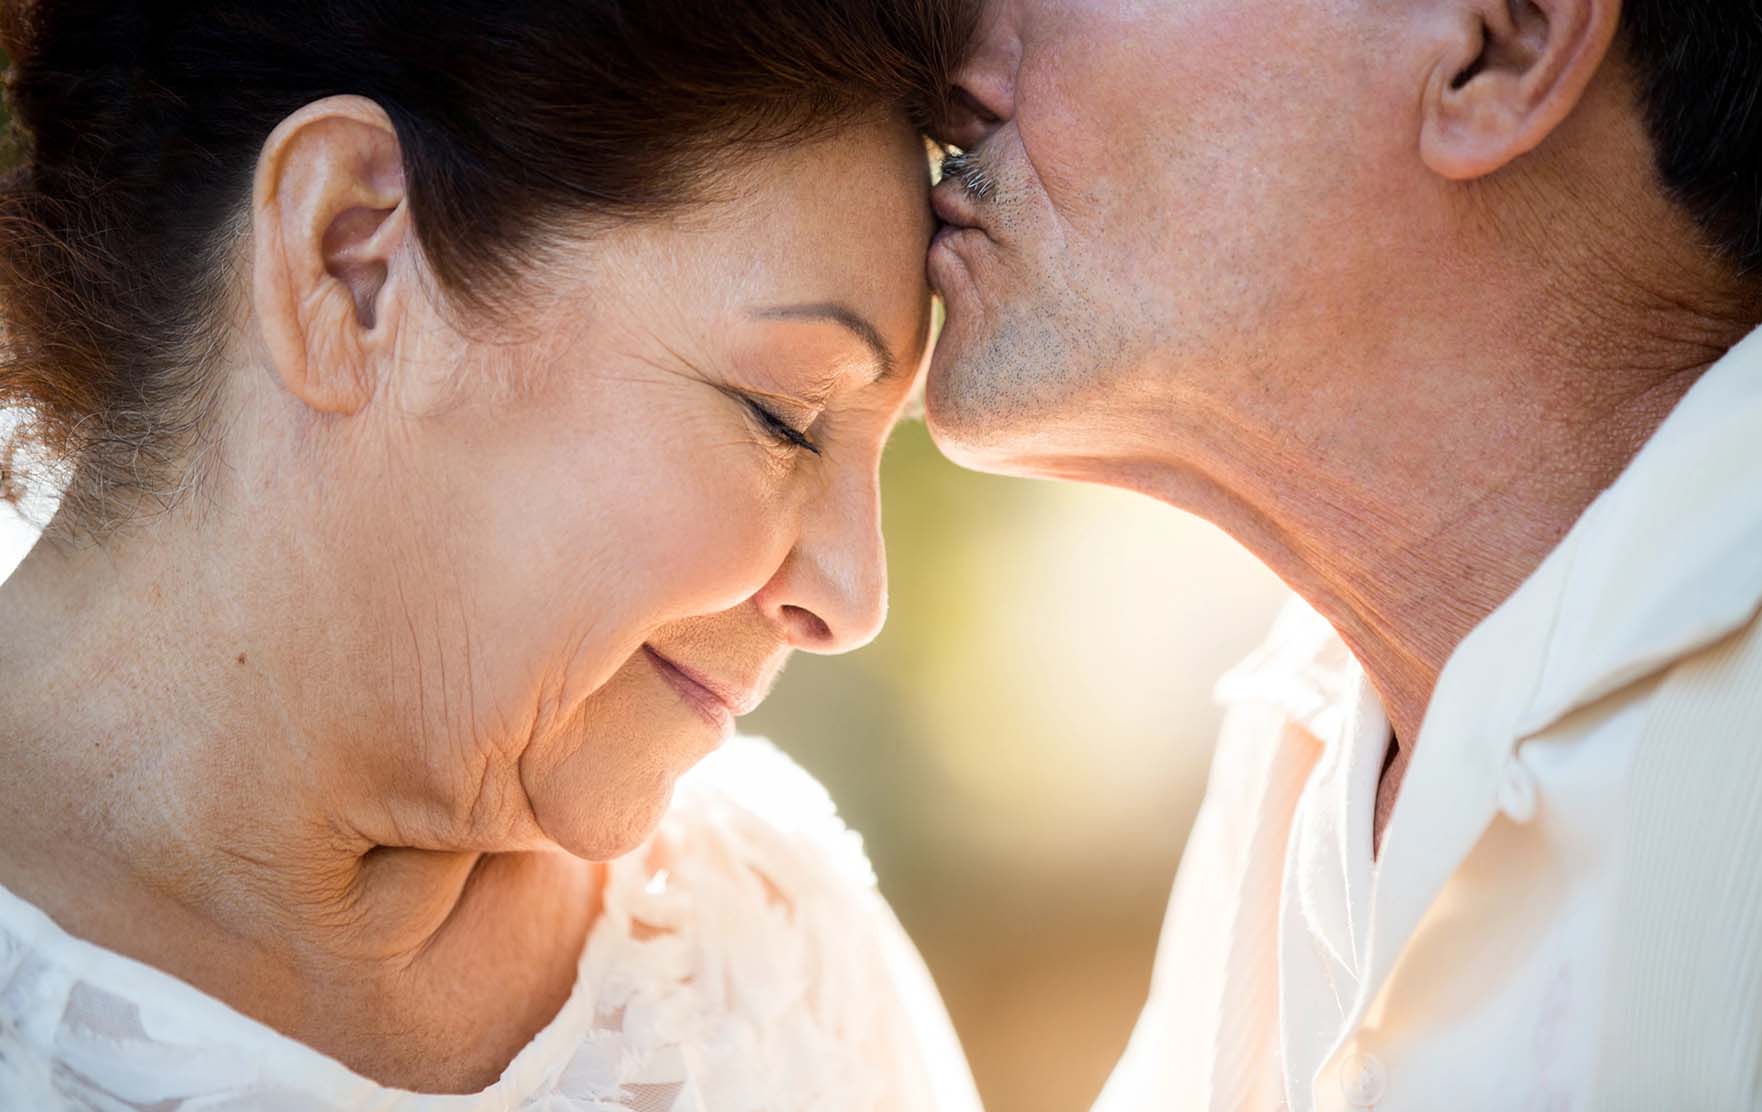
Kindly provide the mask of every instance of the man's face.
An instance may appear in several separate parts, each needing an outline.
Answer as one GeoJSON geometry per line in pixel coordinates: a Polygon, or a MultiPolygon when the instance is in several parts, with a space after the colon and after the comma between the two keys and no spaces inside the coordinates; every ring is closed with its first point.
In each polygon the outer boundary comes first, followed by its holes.
{"type": "Polygon", "coordinates": [[[1268,368],[1289,366],[1291,353],[1329,343],[1330,322],[1370,313],[1388,293],[1377,258],[1398,226],[1414,132],[1398,116],[1414,92],[1384,54],[1399,34],[1398,7],[1366,20],[1363,0],[993,0],[960,86],[976,112],[950,135],[970,155],[972,189],[949,179],[938,190],[938,210],[949,224],[930,250],[929,271],[949,310],[926,394],[931,428],[946,451],[969,466],[1032,474],[1077,474],[1072,462],[1122,450],[1119,415],[1172,401],[1195,412],[1290,405],[1291,399],[1269,399],[1268,368]]]}

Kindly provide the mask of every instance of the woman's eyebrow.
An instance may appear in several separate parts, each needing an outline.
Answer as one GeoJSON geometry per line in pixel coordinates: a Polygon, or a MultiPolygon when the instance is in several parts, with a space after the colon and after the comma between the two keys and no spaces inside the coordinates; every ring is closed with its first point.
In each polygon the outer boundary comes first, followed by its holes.
{"type": "Polygon", "coordinates": [[[769,320],[805,320],[835,323],[849,330],[873,352],[878,368],[873,381],[878,381],[891,373],[896,365],[896,360],[873,324],[854,309],[840,302],[814,302],[777,306],[760,307],[751,311],[754,317],[769,320]]]}

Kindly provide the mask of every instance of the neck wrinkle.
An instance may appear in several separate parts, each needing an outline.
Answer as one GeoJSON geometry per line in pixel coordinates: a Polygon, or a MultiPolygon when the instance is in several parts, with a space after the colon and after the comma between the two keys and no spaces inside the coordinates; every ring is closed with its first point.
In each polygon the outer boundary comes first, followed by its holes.
{"type": "MultiPolygon", "coordinates": [[[[0,638],[0,762],[16,774],[0,779],[0,884],[38,906],[70,933],[170,972],[278,1027],[295,1030],[306,1020],[315,972],[325,984],[372,984],[390,977],[445,972],[436,956],[482,924],[459,921],[487,854],[471,848],[384,846],[347,822],[359,801],[331,798],[308,744],[286,720],[274,692],[252,674],[273,650],[239,623],[233,607],[191,601],[228,592],[146,557],[146,545],[105,549],[49,539],[32,551],[0,591],[0,628],[31,630],[30,638],[0,638]]],[[[508,892],[511,878],[536,872],[496,869],[494,887],[508,892]]],[[[375,795],[375,780],[363,771],[357,789],[375,795]]]]}
{"type": "MultiPolygon", "coordinates": [[[[1401,427],[1373,414],[1338,421],[1346,432],[1326,437],[1320,449],[1305,446],[1302,433],[1248,423],[1207,431],[1191,427],[1175,406],[1177,427],[1162,432],[1163,454],[1105,463],[1085,478],[1134,489],[1209,519],[1249,549],[1330,622],[1363,664],[1401,742],[1401,768],[1414,745],[1439,674],[1458,644],[1540,565],[1599,494],[1615,481],[1700,376],[1753,326],[1736,320],[1716,331],[1707,314],[1684,315],[1674,328],[1658,314],[1626,317],[1627,332],[1593,344],[1556,336],[1521,346],[1451,345],[1369,366],[1373,393],[1442,382],[1447,397],[1401,427]],[[1589,366],[1567,355],[1600,352],[1602,364],[1589,366]]],[[[1310,431],[1331,416],[1318,413],[1310,431]]]]}

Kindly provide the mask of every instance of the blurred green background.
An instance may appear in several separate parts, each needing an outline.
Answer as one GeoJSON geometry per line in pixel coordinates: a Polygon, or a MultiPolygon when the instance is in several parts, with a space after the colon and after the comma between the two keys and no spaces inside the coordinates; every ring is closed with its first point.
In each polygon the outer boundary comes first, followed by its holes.
{"type": "MultiPolygon", "coordinates": [[[[889,627],[873,645],[847,658],[798,658],[769,702],[742,729],[772,737],[826,783],[850,824],[863,833],[885,891],[930,964],[963,1039],[987,1105],[994,1112],[1070,1112],[1088,1107],[1122,1048],[1146,990],[1161,910],[1201,793],[1218,717],[1208,694],[1218,674],[1253,647],[1283,595],[1275,579],[1232,542],[1194,518],[1121,492],[997,479],[959,471],[937,456],[921,423],[908,422],[896,435],[884,463],[884,490],[893,602],[889,627]]],[[[28,545],[29,531],[0,509],[0,579],[28,545]]]]}
{"type": "Polygon", "coordinates": [[[1144,997],[1162,911],[1202,790],[1219,716],[1209,695],[1217,676],[1258,643],[1284,593],[1277,581],[1233,542],[1200,520],[1139,497],[1111,490],[1007,480],[960,471],[939,457],[920,422],[897,431],[884,463],[884,509],[893,593],[889,625],[873,645],[848,657],[796,659],[772,698],[742,726],[773,738],[826,783],[850,824],[863,833],[884,889],[942,988],[988,1107],[996,1112],[1068,1112],[1087,1108],[1122,1049],[1144,997]]]}

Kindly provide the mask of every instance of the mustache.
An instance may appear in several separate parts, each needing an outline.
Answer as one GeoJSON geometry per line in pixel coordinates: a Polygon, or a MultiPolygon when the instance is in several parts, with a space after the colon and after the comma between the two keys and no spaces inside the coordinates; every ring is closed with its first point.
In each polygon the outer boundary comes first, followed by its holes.
{"type": "Polygon", "coordinates": [[[975,201],[986,201],[991,199],[997,191],[996,180],[974,152],[958,151],[945,157],[941,165],[942,178],[952,179],[959,183],[965,193],[975,201]]]}

